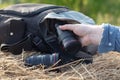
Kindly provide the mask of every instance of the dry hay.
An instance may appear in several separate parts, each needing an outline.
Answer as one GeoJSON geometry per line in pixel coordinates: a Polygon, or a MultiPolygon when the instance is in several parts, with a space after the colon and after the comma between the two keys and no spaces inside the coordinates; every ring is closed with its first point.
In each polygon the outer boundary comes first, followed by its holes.
{"type": "Polygon", "coordinates": [[[119,80],[120,78],[120,53],[115,52],[111,52],[109,53],[97,56],[96,55],[92,64],[84,65],[86,64],[78,64],[77,66],[71,65],[67,66],[68,70],[60,72],[61,73],[51,72],[46,72],[46,70],[41,67],[42,66],[27,68],[29,67],[25,67],[23,61],[23,55],[16,56],[9,54],[5,54],[1,53],[0,56],[0,80],[119,80]]]}

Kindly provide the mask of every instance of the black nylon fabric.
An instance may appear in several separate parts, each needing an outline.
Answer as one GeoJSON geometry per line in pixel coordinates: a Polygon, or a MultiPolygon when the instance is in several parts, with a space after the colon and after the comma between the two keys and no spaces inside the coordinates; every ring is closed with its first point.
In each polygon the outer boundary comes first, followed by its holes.
{"type": "Polygon", "coordinates": [[[11,6],[2,10],[0,10],[0,14],[14,15],[20,16],[23,17],[21,16],[26,17],[32,17],[36,15],[42,13],[40,12],[46,11],[52,9],[62,8],[66,9],[64,8],[68,9],[66,7],[58,6],[47,4],[34,4],[30,3],[32,4],[19,4],[11,6]]]}

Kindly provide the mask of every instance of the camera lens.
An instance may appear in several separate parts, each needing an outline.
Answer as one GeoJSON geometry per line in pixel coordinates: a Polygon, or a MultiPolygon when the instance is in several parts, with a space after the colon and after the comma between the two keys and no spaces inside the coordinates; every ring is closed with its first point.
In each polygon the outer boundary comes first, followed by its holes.
{"type": "Polygon", "coordinates": [[[33,55],[29,57],[28,56],[25,60],[25,65],[30,65],[31,66],[36,65],[40,65],[41,64],[46,66],[47,67],[52,65],[57,62],[59,58],[59,54],[58,53],[48,54],[44,53],[46,54],[33,55]]]}
{"type": "MultiPolygon", "coordinates": [[[[80,42],[76,39],[74,34],[73,33],[73,32],[65,30],[61,30],[59,27],[61,24],[59,23],[60,24],[55,24],[55,26],[57,30],[58,36],[60,40],[61,41],[63,46],[66,52],[67,51],[69,53],[73,53],[73,54],[77,52],[78,52],[81,47],[81,46],[80,42]]],[[[63,25],[64,24],[62,24],[62,25],[63,25]]]]}

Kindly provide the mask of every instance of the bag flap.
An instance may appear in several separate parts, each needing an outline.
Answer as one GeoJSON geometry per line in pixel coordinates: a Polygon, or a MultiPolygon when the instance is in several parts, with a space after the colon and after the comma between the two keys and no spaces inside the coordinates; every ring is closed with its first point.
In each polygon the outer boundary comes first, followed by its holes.
{"type": "Polygon", "coordinates": [[[67,21],[71,23],[78,23],[91,24],[95,24],[94,20],[91,18],[87,16],[82,13],[74,11],[68,11],[59,13],[58,14],[53,12],[49,13],[47,13],[49,14],[45,16],[43,20],[44,21],[46,19],[55,19],[67,21]]]}

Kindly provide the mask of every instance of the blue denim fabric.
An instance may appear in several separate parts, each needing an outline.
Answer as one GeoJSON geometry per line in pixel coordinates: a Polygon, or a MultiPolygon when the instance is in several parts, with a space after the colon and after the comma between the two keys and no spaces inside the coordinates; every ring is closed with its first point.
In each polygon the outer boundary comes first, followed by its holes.
{"type": "Polygon", "coordinates": [[[120,27],[114,26],[115,25],[106,24],[101,25],[103,26],[104,30],[102,38],[100,44],[98,48],[98,52],[101,53],[105,53],[111,51],[116,51],[120,52],[120,27]]]}

